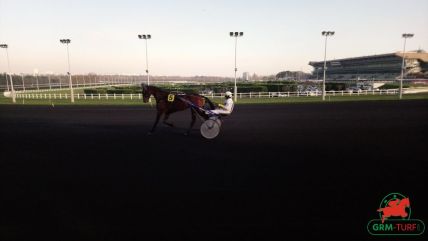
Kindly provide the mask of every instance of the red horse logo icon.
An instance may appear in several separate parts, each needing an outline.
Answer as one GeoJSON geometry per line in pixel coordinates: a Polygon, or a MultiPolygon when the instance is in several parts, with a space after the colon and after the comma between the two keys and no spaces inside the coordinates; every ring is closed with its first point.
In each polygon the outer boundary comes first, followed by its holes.
{"type": "Polygon", "coordinates": [[[407,213],[405,208],[410,207],[410,203],[409,198],[403,198],[402,200],[398,199],[392,200],[388,202],[388,206],[383,208],[379,208],[377,211],[379,212],[383,212],[382,219],[382,223],[389,217],[393,216],[396,217],[401,217],[403,218],[408,216],[408,213],[407,213]]]}

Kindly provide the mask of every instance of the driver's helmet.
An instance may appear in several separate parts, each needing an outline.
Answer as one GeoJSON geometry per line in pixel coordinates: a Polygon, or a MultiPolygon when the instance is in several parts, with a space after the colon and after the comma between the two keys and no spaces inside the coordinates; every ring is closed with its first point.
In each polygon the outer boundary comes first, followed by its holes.
{"type": "Polygon", "coordinates": [[[232,97],[232,92],[228,91],[226,92],[225,93],[225,97],[232,97]]]}

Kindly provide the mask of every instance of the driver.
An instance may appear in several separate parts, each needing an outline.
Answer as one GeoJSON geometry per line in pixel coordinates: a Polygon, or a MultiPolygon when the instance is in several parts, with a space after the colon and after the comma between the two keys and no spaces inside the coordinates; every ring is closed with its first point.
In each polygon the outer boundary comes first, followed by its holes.
{"type": "Polygon", "coordinates": [[[228,92],[225,92],[225,100],[223,105],[221,104],[218,105],[219,108],[214,109],[216,110],[211,110],[212,113],[220,115],[230,115],[232,112],[234,107],[234,103],[232,99],[232,94],[230,91],[226,91],[228,92]]]}

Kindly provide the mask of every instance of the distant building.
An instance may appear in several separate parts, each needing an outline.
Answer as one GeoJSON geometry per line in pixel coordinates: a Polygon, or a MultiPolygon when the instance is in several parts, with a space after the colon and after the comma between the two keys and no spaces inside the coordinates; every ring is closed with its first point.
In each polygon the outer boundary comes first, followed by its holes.
{"type": "MultiPolygon", "coordinates": [[[[331,60],[326,61],[326,80],[331,81],[374,80],[381,81],[392,81],[401,78],[401,70],[403,54],[404,53],[399,52],[395,53],[392,53],[377,55],[331,60]]],[[[428,53],[422,50],[405,52],[405,71],[404,78],[408,80],[423,79],[428,80],[428,53]]],[[[313,68],[314,66],[313,78],[318,79],[323,79],[323,71],[324,61],[319,61],[317,62],[308,62],[313,68]]]]}
{"type": "Polygon", "coordinates": [[[248,81],[252,78],[251,77],[249,72],[243,72],[242,80],[243,79],[244,81],[248,81]]]}
{"type": "Polygon", "coordinates": [[[306,80],[310,78],[312,76],[308,73],[307,73],[300,71],[283,71],[276,74],[276,79],[279,80],[284,80],[297,81],[306,80]]]}

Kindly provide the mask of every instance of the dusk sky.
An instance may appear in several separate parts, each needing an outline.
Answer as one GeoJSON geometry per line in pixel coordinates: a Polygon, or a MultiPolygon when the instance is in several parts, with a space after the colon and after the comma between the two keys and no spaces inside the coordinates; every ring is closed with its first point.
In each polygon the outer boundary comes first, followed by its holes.
{"type": "MultiPolygon", "coordinates": [[[[149,68],[152,75],[176,75],[189,76],[198,75],[233,76],[234,60],[234,40],[229,37],[229,31],[244,31],[244,36],[238,39],[238,75],[245,71],[262,75],[274,74],[283,70],[295,70],[311,71],[308,61],[322,60],[324,55],[324,39],[321,35],[322,30],[332,30],[337,33],[328,42],[328,59],[378,54],[402,51],[403,41],[401,34],[405,32],[414,33],[415,37],[408,40],[407,50],[415,50],[419,48],[428,50],[428,0],[370,0],[348,1],[331,0],[315,1],[276,1],[272,0],[256,1],[220,0],[216,1],[200,0],[169,1],[163,0],[149,1],[123,0],[119,1],[97,0],[92,1],[76,0],[71,1],[55,0],[0,0],[0,43],[8,43],[12,70],[16,73],[32,73],[36,68],[42,73],[66,73],[66,47],[59,42],[59,38],[70,38],[71,67],[73,75],[92,72],[106,74],[143,74],[145,69],[145,44],[137,38],[138,34],[150,33],[152,38],[149,42],[149,68]]],[[[0,72],[8,71],[4,49],[0,53],[0,72]]]]}

